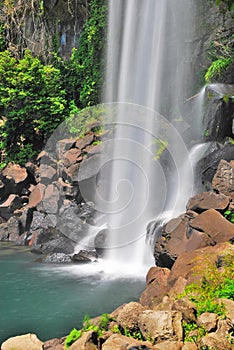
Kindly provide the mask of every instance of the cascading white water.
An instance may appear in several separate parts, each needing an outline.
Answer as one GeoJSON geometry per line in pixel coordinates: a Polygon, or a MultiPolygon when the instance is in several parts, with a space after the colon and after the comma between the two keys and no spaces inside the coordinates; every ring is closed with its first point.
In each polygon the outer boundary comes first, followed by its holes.
{"type": "MultiPolygon", "coordinates": [[[[181,115],[180,106],[189,96],[191,86],[193,82],[191,70],[193,58],[193,49],[191,44],[195,35],[194,13],[196,12],[196,0],[180,0],[173,2],[166,0],[109,0],[109,11],[108,50],[106,89],[105,100],[109,103],[115,103],[114,108],[115,117],[110,117],[116,124],[114,141],[108,149],[111,168],[107,173],[102,175],[106,182],[105,194],[108,204],[107,225],[108,229],[107,256],[113,262],[137,266],[144,265],[145,255],[152,256],[144,247],[145,243],[145,234],[147,223],[161,215],[164,210],[176,214],[185,208],[186,202],[193,190],[193,169],[187,148],[180,134],[173,125],[174,121],[179,121],[184,131],[192,130],[194,126],[187,122],[185,115],[181,115]],[[168,154],[163,161],[159,161],[161,154],[165,149],[168,154]]],[[[151,257],[146,265],[153,261],[151,257]]]]}

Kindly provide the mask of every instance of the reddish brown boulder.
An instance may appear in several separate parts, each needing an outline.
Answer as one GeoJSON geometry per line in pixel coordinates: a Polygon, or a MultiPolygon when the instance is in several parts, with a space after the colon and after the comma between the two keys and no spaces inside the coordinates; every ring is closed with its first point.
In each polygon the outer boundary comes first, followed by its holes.
{"type": "Polygon", "coordinates": [[[186,252],[180,255],[173,266],[170,273],[168,280],[168,285],[170,289],[180,276],[188,280],[188,284],[200,279],[204,274],[204,270],[212,265],[216,266],[216,262],[220,260],[223,255],[231,253],[234,253],[234,247],[232,244],[225,242],[226,243],[221,243],[214,246],[205,247],[190,252],[186,252]]]}
{"type": "Polygon", "coordinates": [[[91,144],[92,143],[94,139],[94,134],[92,133],[90,133],[86,135],[82,138],[81,138],[76,141],[76,145],[75,146],[80,149],[82,150],[83,149],[87,146],[91,144]]]}
{"type": "Polygon", "coordinates": [[[199,215],[193,212],[188,212],[175,219],[170,220],[163,228],[161,237],[159,237],[155,244],[155,250],[154,254],[156,263],[156,265],[163,267],[171,268],[179,255],[186,251],[190,251],[209,245],[213,243],[212,239],[205,233],[197,231],[189,226],[190,220],[194,219],[199,215]]]}
{"type": "Polygon", "coordinates": [[[29,202],[27,206],[29,208],[36,208],[37,206],[42,200],[43,199],[46,186],[43,184],[40,183],[36,185],[32,191],[32,192],[29,197],[29,202]]]}
{"type": "Polygon", "coordinates": [[[0,178],[7,188],[8,192],[11,193],[20,194],[22,189],[27,185],[29,181],[28,174],[26,168],[20,166],[20,165],[12,163],[9,163],[3,170],[0,174],[0,178]]]}
{"type": "Polygon", "coordinates": [[[22,206],[22,202],[19,196],[15,194],[10,194],[8,198],[2,202],[1,201],[0,208],[0,216],[5,219],[7,220],[11,217],[13,213],[16,209],[20,209],[22,206]]]}
{"type": "Polygon", "coordinates": [[[224,218],[220,213],[213,209],[209,209],[196,217],[190,221],[189,225],[193,228],[203,232],[207,234],[212,239],[213,243],[216,243],[227,242],[233,239],[234,237],[234,224],[233,224],[224,218]]]}
{"type": "Polygon", "coordinates": [[[147,284],[147,286],[145,290],[141,295],[140,299],[140,303],[144,306],[151,306],[155,303],[161,301],[164,295],[166,294],[167,290],[167,280],[170,273],[170,270],[166,268],[156,267],[151,267],[148,273],[146,278],[147,284]]]}
{"type": "Polygon", "coordinates": [[[134,347],[147,350],[149,349],[153,349],[153,346],[148,342],[142,342],[137,340],[133,338],[128,337],[118,334],[113,334],[108,338],[102,346],[102,350],[127,350],[131,349],[131,346],[134,350],[134,347]]]}
{"type": "Polygon", "coordinates": [[[234,199],[234,161],[233,159],[230,163],[224,160],[221,160],[218,166],[217,170],[213,179],[212,184],[213,189],[220,193],[222,193],[225,195],[231,197],[233,201],[234,199]]]}
{"type": "Polygon", "coordinates": [[[136,302],[131,302],[127,304],[120,310],[117,319],[118,324],[123,328],[126,328],[130,330],[131,331],[137,331],[138,329],[138,319],[139,315],[144,309],[142,305],[136,302]]]}
{"type": "Polygon", "coordinates": [[[68,167],[76,163],[78,159],[81,154],[81,150],[77,148],[73,148],[69,150],[64,154],[64,158],[63,162],[65,167],[68,167]]]}
{"type": "Polygon", "coordinates": [[[229,197],[224,195],[225,194],[218,194],[211,192],[203,192],[203,193],[196,195],[190,199],[187,205],[187,210],[192,210],[200,213],[201,212],[210,209],[214,209],[223,211],[224,210],[228,207],[230,201],[229,197]]]}
{"type": "Polygon", "coordinates": [[[71,345],[70,350],[98,350],[98,344],[97,333],[93,331],[89,331],[84,333],[83,333],[81,337],[71,345]]]}

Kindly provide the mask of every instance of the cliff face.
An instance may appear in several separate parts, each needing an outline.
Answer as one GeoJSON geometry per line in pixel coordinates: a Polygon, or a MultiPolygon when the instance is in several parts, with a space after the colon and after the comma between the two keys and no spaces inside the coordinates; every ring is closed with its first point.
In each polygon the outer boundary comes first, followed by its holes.
{"type": "Polygon", "coordinates": [[[47,57],[51,51],[59,52],[63,58],[69,58],[72,48],[78,46],[78,39],[88,12],[88,0],[72,0],[68,1],[62,0],[51,0],[43,1],[34,0],[29,2],[28,0],[18,1],[13,6],[5,4],[0,11],[1,15],[7,23],[7,41],[11,50],[15,51],[19,51],[26,47],[36,54],[47,57]]]}

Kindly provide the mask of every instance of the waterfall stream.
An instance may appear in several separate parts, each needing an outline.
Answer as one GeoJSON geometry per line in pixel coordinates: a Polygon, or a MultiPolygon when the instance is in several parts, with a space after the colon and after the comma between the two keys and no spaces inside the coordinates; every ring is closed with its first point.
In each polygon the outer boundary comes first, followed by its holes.
{"type": "Polygon", "coordinates": [[[108,171],[101,172],[101,177],[107,186],[103,195],[108,205],[102,208],[106,215],[108,237],[105,243],[106,257],[111,264],[124,265],[136,269],[153,263],[152,254],[146,244],[146,226],[152,220],[164,216],[165,212],[177,215],[184,211],[187,200],[193,192],[194,161],[190,158],[193,153],[198,160],[202,146],[192,146],[192,140],[198,140],[201,132],[201,102],[195,106],[196,119],[192,120],[188,118],[182,107],[190,93],[193,82],[192,63],[193,59],[193,49],[192,44],[195,34],[194,13],[197,7],[194,0],[181,0],[174,3],[164,0],[134,0],[122,1],[110,0],[109,15],[107,71],[105,101],[114,106],[114,116],[110,116],[115,123],[115,137],[111,144],[104,146],[104,153],[108,154],[108,171]]]}

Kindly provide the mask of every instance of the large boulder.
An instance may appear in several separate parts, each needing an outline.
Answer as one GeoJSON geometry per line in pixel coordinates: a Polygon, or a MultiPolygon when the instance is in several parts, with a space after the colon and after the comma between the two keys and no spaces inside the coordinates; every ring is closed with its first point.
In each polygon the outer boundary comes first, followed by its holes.
{"type": "Polygon", "coordinates": [[[149,310],[145,310],[139,315],[139,319],[138,321],[140,330],[145,339],[150,339],[155,342],[167,340],[182,340],[183,332],[181,323],[182,319],[182,313],[175,311],[163,311],[149,310]]]}
{"type": "Polygon", "coordinates": [[[119,313],[117,319],[118,324],[124,329],[126,328],[131,331],[134,332],[135,332],[139,329],[138,326],[138,318],[144,309],[142,305],[136,302],[131,302],[127,304],[126,304],[119,313]]]}
{"type": "MultiPolygon", "coordinates": [[[[212,187],[218,192],[228,196],[234,201],[234,160],[229,162],[225,161],[226,160],[221,160],[219,164],[216,172],[213,179],[212,183],[212,187]]],[[[234,145],[233,147],[233,155],[234,153],[234,145]]]]}
{"type": "Polygon", "coordinates": [[[56,339],[52,339],[44,342],[43,349],[44,350],[64,350],[64,346],[65,338],[54,338],[56,339]]]}
{"type": "Polygon", "coordinates": [[[145,290],[141,295],[140,299],[140,303],[144,306],[151,306],[155,302],[159,302],[167,292],[167,281],[170,271],[169,269],[165,268],[158,267],[154,266],[156,267],[151,267],[146,276],[147,286],[145,290]]]}
{"type": "Polygon", "coordinates": [[[234,238],[234,225],[223,217],[219,212],[213,209],[209,209],[189,221],[189,226],[202,232],[203,232],[211,238],[213,244],[224,242],[232,241],[234,238]]]}
{"type": "Polygon", "coordinates": [[[3,170],[0,174],[0,178],[7,188],[7,189],[9,193],[20,194],[23,188],[29,184],[29,177],[26,168],[20,166],[20,165],[12,163],[9,163],[3,170]]]}
{"type": "Polygon", "coordinates": [[[98,350],[98,340],[97,333],[93,331],[89,331],[84,333],[83,333],[81,337],[71,345],[70,350],[98,350]]]}
{"type": "Polygon", "coordinates": [[[209,191],[211,192],[204,192],[200,194],[196,195],[191,198],[190,199],[186,207],[187,210],[191,210],[200,213],[204,211],[209,209],[213,209],[221,211],[225,210],[228,206],[230,201],[229,197],[224,195],[225,194],[217,194],[213,192],[209,191]]]}
{"type": "Polygon", "coordinates": [[[215,267],[218,261],[222,261],[222,257],[227,254],[234,253],[234,246],[231,244],[226,242],[224,243],[220,243],[214,246],[210,246],[198,249],[190,252],[186,252],[180,255],[173,266],[171,270],[170,274],[168,278],[168,287],[171,288],[175,283],[179,277],[184,277],[187,281],[187,285],[201,279],[204,273],[204,269],[214,265],[215,267]]]}
{"type": "Polygon", "coordinates": [[[5,219],[7,220],[12,216],[14,211],[21,208],[22,206],[22,201],[20,197],[18,195],[14,194],[10,194],[7,199],[6,199],[1,202],[0,203],[0,216],[5,219]]]}
{"type": "Polygon", "coordinates": [[[19,350],[43,350],[43,342],[39,340],[35,334],[26,334],[24,335],[18,336],[10,338],[4,342],[1,346],[1,350],[14,350],[12,349],[19,350]]]}

